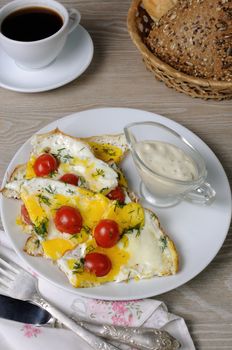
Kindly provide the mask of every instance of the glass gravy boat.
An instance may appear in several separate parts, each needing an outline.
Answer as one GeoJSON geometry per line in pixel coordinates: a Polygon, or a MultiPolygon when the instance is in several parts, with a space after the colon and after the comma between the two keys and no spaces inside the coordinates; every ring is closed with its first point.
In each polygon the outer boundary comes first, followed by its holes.
{"type": "Polygon", "coordinates": [[[140,194],[146,201],[155,206],[160,207],[169,207],[177,204],[184,199],[198,204],[204,204],[208,205],[212,203],[215,197],[216,193],[210,184],[206,182],[207,172],[204,160],[200,153],[183,137],[175,131],[164,125],[150,121],[145,122],[138,122],[129,124],[123,129],[135,164],[141,179],[140,188],[140,194]]]}

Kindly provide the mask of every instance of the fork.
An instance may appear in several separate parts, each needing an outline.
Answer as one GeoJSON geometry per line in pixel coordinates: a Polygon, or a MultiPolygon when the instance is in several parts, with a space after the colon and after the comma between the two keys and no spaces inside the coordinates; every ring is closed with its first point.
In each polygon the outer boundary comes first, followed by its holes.
{"type": "Polygon", "coordinates": [[[29,301],[41,307],[47,311],[56,319],[83,339],[91,346],[95,349],[100,350],[113,350],[120,349],[104,341],[101,337],[112,340],[115,340],[122,343],[133,346],[135,348],[143,350],[175,350],[180,348],[180,343],[168,333],[164,331],[151,328],[121,327],[117,326],[113,326],[105,324],[101,325],[91,323],[77,319],[71,319],[60,310],[49,303],[41,296],[38,290],[38,282],[37,278],[13,262],[8,257],[8,261],[4,258],[0,257],[0,292],[1,292],[19,300],[29,301]]]}
{"type": "Polygon", "coordinates": [[[38,290],[38,279],[11,261],[7,261],[0,257],[0,292],[8,295],[16,299],[19,299],[25,301],[29,301],[41,307],[50,313],[54,317],[84,340],[93,348],[97,350],[118,350],[118,348],[106,342],[102,339],[93,334],[79,325],[73,320],[60,310],[44,299],[40,294],[38,290]]]}

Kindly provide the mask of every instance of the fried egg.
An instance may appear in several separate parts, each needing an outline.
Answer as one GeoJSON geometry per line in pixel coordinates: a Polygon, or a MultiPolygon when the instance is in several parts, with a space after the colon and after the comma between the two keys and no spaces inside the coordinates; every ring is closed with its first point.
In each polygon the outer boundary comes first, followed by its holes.
{"type": "Polygon", "coordinates": [[[127,150],[122,134],[97,136],[84,139],[76,138],[67,135],[56,129],[46,134],[36,135],[32,138],[32,150],[29,160],[26,165],[18,166],[11,175],[10,180],[1,192],[7,197],[21,199],[26,207],[31,222],[27,224],[20,214],[16,222],[22,226],[23,231],[30,234],[25,244],[24,250],[31,255],[40,256],[53,261],[66,276],[71,284],[77,288],[93,287],[108,282],[119,282],[133,279],[138,280],[155,276],[164,276],[177,273],[178,267],[178,255],[174,244],[161,228],[159,221],[155,214],[149,210],[142,207],[132,193],[128,197],[128,188],[126,178],[117,165],[123,157],[127,150]],[[56,213],[63,205],[78,209],[82,219],[82,228],[73,234],[59,230],[55,222],[56,213]],[[109,248],[100,247],[94,237],[94,229],[102,219],[110,219],[117,223],[119,231],[119,239],[115,245],[109,248]],[[92,272],[88,272],[84,265],[86,257],[90,252],[103,254],[111,261],[111,268],[105,275],[100,277],[92,272]],[[59,164],[58,169],[47,177],[36,177],[33,166],[37,157],[48,152],[57,158],[59,164]],[[123,188],[125,200],[122,204],[117,200],[109,199],[106,195],[119,185],[123,188]],[[57,180],[68,172],[79,176],[78,187],[57,180]]]}
{"type": "MultiPolygon", "coordinates": [[[[142,226],[144,222],[144,212],[142,207],[137,203],[129,202],[124,205],[119,205],[118,201],[112,201],[102,194],[93,192],[89,190],[50,179],[46,178],[34,178],[32,179],[12,182],[8,184],[8,188],[21,193],[19,194],[28,212],[31,221],[33,225],[34,232],[43,248],[44,256],[53,260],[57,260],[68,250],[72,249],[81,243],[92,237],[92,231],[101,219],[110,219],[115,221],[118,225],[121,234],[136,227],[142,226]],[[54,224],[54,219],[56,211],[63,206],[70,206],[78,209],[82,217],[83,221],[81,232],[75,235],[59,231],[54,224]]],[[[126,200],[129,201],[128,195],[126,200]]]]}
{"type": "Polygon", "coordinates": [[[79,179],[78,185],[81,185],[97,192],[107,189],[109,191],[118,185],[118,173],[108,164],[95,156],[92,150],[93,149],[98,156],[103,156],[104,154],[106,159],[113,159],[117,160],[121,155],[122,151],[117,147],[112,145],[109,147],[103,144],[102,145],[92,142],[88,143],[80,139],[68,136],[57,129],[47,134],[36,135],[31,139],[32,149],[28,163],[27,161],[26,172],[26,179],[30,179],[36,177],[34,166],[36,159],[41,155],[45,153],[51,153],[59,162],[58,170],[48,175],[54,179],[58,179],[65,174],[70,173],[78,175],[79,179]]]}
{"type": "Polygon", "coordinates": [[[178,259],[173,242],[164,234],[155,215],[150,211],[145,209],[145,219],[144,224],[139,230],[135,228],[124,234],[118,243],[113,248],[104,248],[97,246],[96,242],[91,239],[79,245],[73,250],[65,254],[62,258],[57,260],[58,267],[65,273],[71,284],[75,287],[93,287],[108,282],[120,282],[132,279],[138,280],[155,276],[161,276],[175,274],[178,268],[178,259]],[[83,269],[83,262],[86,255],[90,251],[104,254],[108,256],[112,263],[112,268],[108,274],[101,277],[97,277],[93,274],[83,269]]]}
{"type": "MultiPolygon", "coordinates": [[[[163,232],[156,216],[149,210],[142,208],[140,204],[133,202],[127,197],[125,205],[121,205],[116,201],[112,201],[100,193],[95,193],[89,190],[46,178],[34,178],[30,180],[17,181],[10,183],[10,188],[20,192],[21,197],[27,209],[34,228],[34,233],[42,248],[43,256],[56,262],[59,268],[64,272],[71,284],[75,287],[87,287],[96,286],[108,282],[119,282],[131,279],[140,279],[173,274],[178,270],[178,257],[173,243],[163,232]],[[54,217],[56,210],[65,204],[79,209],[83,220],[83,225],[81,231],[75,235],[59,232],[54,223],[54,217]],[[116,245],[110,248],[99,247],[93,236],[93,231],[100,219],[111,219],[118,223],[120,234],[120,239],[116,245]],[[83,269],[83,261],[88,252],[97,252],[108,256],[112,264],[112,268],[107,275],[100,277],[83,269]]],[[[30,246],[26,244],[26,250],[38,249],[38,245],[32,245],[30,239],[30,246]]]]}

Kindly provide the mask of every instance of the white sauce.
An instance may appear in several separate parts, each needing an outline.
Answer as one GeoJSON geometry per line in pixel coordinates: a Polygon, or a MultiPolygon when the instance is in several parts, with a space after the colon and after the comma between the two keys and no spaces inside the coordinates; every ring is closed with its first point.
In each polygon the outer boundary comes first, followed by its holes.
{"type": "Polygon", "coordinates": [[[164,176],[164,178],[156,176],[150,171],[137,162],[139,173],[146,187],[152,192],[157,195],[175,195],[183,191],[183,185],[181,190],[179,185],[165,179],[166,178],[183,181],[190,181],[198,178],[197,168],[194,160],[187,155],[183,150],[174,145],[165,142],[157,141],[144,141],[136,143],[135,150],[139,157],[140,157],[150,170],[159,175],[164,176]]]}
{"type": "Polygon", "coordinates": [[[159,174],[173,179],[186,181],[195,179],[197,176],[197,171],[195,163],[186,153],[176,146],[171,144],[158,141],[144,141],[136,144],[136,150],[139,156],[150,169],[159,174]]]}

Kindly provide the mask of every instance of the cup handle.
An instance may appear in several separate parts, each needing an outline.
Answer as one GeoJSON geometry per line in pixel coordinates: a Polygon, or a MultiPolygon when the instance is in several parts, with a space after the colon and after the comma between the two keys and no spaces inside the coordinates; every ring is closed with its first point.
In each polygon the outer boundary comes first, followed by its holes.
{"type": "Polygon", "coordinates": [[[68,9],[69,17],[68,30],[68,34],[70,34],[77,26],[80,22],[81,16],[80,12],[77,10],[73,8],[69,8],[71,9],[68,9]]]}
{"type": "Polygon", "coordinates": [[[185,199],[189,201],[197,204],[201,204],[210,205],[214,201],[216,194],[216,192],[209,183],[205,183],[190,192],[184,196],[185,199]]]}

